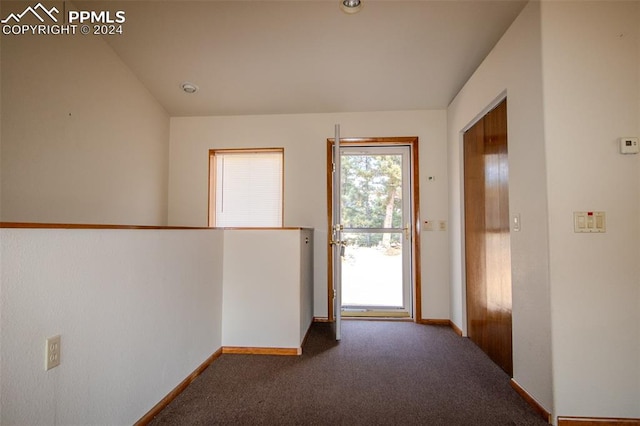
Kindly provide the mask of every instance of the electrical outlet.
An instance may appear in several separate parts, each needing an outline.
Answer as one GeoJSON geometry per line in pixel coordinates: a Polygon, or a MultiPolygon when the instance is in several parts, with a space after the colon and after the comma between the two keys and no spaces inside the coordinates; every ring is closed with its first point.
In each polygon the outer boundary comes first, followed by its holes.
{"type": "Polygon", "coordinates": [[[49,370],[53,368],[58,366],[60,363],[61,336],[57,335],[46,339],[46,349],[45,353],[46,357],[45,364],[45,370],[49,370]]]}

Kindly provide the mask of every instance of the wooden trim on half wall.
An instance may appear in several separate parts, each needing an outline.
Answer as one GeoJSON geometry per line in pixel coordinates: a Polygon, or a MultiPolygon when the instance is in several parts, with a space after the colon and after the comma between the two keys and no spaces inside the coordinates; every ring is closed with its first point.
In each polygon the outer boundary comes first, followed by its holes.
{"type": "Polygon", "coordinates": [[[85,224],[63,223],[42,223],[20,222],[0,222],[0,228],[5,229],[87,229],[132,230],[207,230],[212,228],[202,227],[170,226],[127,225],[105,224],[85,224]]]}
{"type": "MultiPolygon", "coordinates": [[[[411,260],[412,270],[412,287],[413,321],[418,322],[422,319],[421,302],[421,275],[420,230],[419,151],[419,141],[417,136],[401,137],[355,138],[340,138],[340,146],[387,146],[402,145],[410,147],[410,153],[412,173],[411,177],[413,186],[411,207],[413,219],[412,234],[412,256],[411,260]]],[[[332,161],[334,138],[327,138],[327,161],[326,165],[327,175],[327,234],[331,240],[332,218],[332,192],[333,182],[331,165],[332,161]]],[[[328,311],[328,321],[332,323],[335,319],[333,305],[332,246],[327,243],[328,284],[327,289],[328,311]]]]}
{"type": "Polygon", "coordinates": [[[181,393],[211,364],[222,354],[222,348],[216,351],[177,386],[150,410],[139,420],[133,426],[145,426],[158,414],[167,406],[181,393]]]}
{"type": "Polygon", "coordinates": [[[512,378],[510,381],[511,386],[542,418],[550,424],[552,423],[551,421],[552,417],[550,412],[549,412],[540,404],[523,388],[512,378]]]}
{"type": "Polygon", "coordinates": [[[558,416],[558,426],[635,426],[640,425],[640,418],[610,418],[588,417],[576,417],[558,416]]]}

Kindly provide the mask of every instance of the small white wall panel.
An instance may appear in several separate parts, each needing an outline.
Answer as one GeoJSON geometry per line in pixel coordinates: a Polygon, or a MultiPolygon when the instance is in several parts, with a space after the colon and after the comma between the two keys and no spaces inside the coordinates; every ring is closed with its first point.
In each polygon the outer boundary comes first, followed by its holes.
{"type": "MultiPolygon", "coordinates": [[[[301,311],[308,317],[312,307],[309,296],[303,303],[301,297],[303,289],[301,282],[301,242],[303,238],[299,229],[266,229],[262,230],[225,230],[224,244],[223,301],[223,347],[271,348],[300,348],[301,340],[301,311]]],[[[306,268],[310,268],[310,259],[305,259],[306,268]]],[[[305,293],[310,291],[308,283],[304,288],[305,293]]]]}

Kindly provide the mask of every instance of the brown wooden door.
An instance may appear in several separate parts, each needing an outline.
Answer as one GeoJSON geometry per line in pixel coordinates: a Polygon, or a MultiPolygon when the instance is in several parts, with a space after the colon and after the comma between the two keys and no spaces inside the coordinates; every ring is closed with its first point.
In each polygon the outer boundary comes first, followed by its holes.
{"type": "Polygon", "coordinates": [[[512,317],[511,272],[508,189],[507,122],[507,103],[506,99],[464,133],[465,244],[468,335],[488,356],[509,374],[513,375],[512,348],[512,317]]]}

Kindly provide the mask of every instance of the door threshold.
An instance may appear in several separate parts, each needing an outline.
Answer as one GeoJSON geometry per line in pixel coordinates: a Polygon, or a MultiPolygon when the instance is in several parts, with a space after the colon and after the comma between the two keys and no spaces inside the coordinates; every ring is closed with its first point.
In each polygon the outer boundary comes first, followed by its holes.
{"type": "Polygon", "coordinates": [[[411,319],[409,312],[405,311],[376,310],[376,309],[343,309],[340,315],[344,318],[398,318],[411,319]]]}
{"type": "Polygon", "coordinates": [[[397,322],[407,322],[414,323],[415,321],[410,317],[342,317],[342,320],[347,321],[376,321],[397,322]]]}

